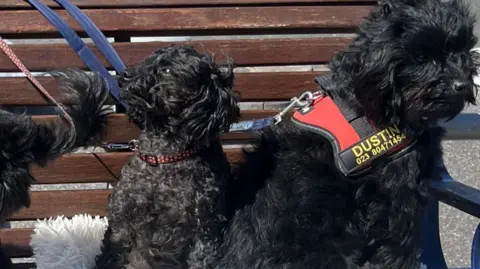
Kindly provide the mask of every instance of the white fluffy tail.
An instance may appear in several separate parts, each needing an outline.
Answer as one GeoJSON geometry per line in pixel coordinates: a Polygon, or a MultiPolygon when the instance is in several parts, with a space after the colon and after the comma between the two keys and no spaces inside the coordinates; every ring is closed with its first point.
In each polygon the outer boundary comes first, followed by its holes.
{"type": "Polygon", "coordinates": [[[61,216],[37,221],[31,241],[31,245],[36,263],[38,269],[90,269],[94,267],[96,256],[100,254],[103,237],[108,225],[106,218],[94,217],[86,215],[77,215],[70,219],[61,216]]]}

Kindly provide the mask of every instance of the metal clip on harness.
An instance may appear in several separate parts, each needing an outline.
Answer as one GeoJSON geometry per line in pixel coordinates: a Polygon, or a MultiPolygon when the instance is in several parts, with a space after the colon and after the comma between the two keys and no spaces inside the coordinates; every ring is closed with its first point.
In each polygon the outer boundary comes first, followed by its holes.
{"type": "Polygon", "coordinates": [[[281,122],[284,115],[288,113],[291,110],[296,107],[302,109],[310,105],[313,101],[321,96],[321,92],[317,92],[313,93],[309,91],[305,91],[301,96],[297,98],[297,97],[292,98],[290,104],[277,114],[274,117],[274,123],[275,125],[281,122]]]}

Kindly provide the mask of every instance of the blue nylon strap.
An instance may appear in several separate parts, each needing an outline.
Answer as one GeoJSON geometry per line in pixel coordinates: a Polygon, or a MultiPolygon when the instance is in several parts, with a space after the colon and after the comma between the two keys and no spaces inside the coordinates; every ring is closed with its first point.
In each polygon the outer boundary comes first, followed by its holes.
{"type": "Polygon", "coordinates": [[[77,22],[85,31],[105,57],[110,63],[116,71],[118,73],[122,73],[125,69],[125,65],[119,56],[105,36],[97,26],[93,22],[90,18],[81,11],[78,7],[73,4],[68,0],[53,0],[64,8],[77,22]]]}
{"type": "Polygon", "coordinates": [[[30,4],[40,12],[51,24],[55,26],[60,33],[88,67],[92,71],[99,73],[103,77],[107,84],[107,86],[114,98],[127,109],[128,105],[120,99],[120,91],[117,82],[103,65],[96,57],[90,48],[85,44],[74,30],[59,16],[51,9],[38,0],[27,0],[30,4]]]}
{"type": "MultiPolygon", "coordinates": [[[[235,123],[231,125],[229,131],[232,132],[246,132],[255,130],[259,130],[265,128],[270,125],[274,123],[274,118],[272,117],[268,117],[266,118],[258,119],[246,121],[235,123]]],[[[104,148],[108,150],[113,150],[113,151],[117,150],[122,150],[131,149],[131,146],[127,144],[118,144],[112,143],[110,144],[104,144],[103,147],[104,148]]]]}
{"type": "Polygon", "coordinates": [[[269,118],[257,119],[248,121],[244,121],[232,124],[230,127],[230,132],[242,132],[254,130],[259,130],[264,128],[272,124],[275,118],[271,117],[267,117],[269,118]]]}

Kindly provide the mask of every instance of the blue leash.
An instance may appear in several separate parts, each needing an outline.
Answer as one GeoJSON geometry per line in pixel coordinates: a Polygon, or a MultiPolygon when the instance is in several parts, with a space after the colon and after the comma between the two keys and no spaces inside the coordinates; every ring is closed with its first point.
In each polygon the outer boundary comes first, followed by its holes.
{"type": "Polygon", "coordinates": [[[90,70],[99,73],[104,78],[112,95],[120,104],[126,108],[129,106],[120,99],[120,91],[117,82],[89,48],[81,39],[75,31],[59,16],[51,9],[38,0],[26,0],[35,8],[53,25],[57,28],[57,29],[83,61],[88,66],[90,70]]]}
{"type": "Polygon", "coordinates": [[[274,117],[268,117],[266,118],[258,119],[246,121],[235,123],[231,125],[229,131],[232,132],[242,132],[258,130],[265,128],[270,125],[274,123],[274,117]]]}
{"type": "Polygon", "coordinates": [[[88,35],[93,41],[96,46],[110,63],[116,71],[117,73],[121,73],[125,71],[125,64],[102,32],[91,20],[88,16],[83,13],[78,7],[73,4],[68,0],[53,0],[64,8],[77,22],[85,31],[88,35]]]}
{"type": "MultiPolygon", "coordinates": [[[[57,28],[57,29],[83,61],[92,71],[97,72],[106,80],[108,88],[117,101],[126,108],[129,106],[126,103],[120,100],[120,91],[117,82],[73,29],[59,16],[51,9],[38,0],[26,0],[35,8],[53,25],[57,28]]],[[[53,0],[63,7],[77,22],[85,31],[97,47],[113,67],[117,73],[123,73],[126,67],[124,63],[105,36],[89,17],[84,14],[80,9],[68,0],[53,0]]],[[[263,129],[274,122],[274,116],[265,118],[239,122],[231,125],[230,132],[245,132],[263,129]]],[[[105,147],[112,150],[120,150],[129,149],[129,144],[106,144],[105,147]]]]}
{"type": "MultiPolygon", "coordinates": [[[[274,123],[274,117],[267,117],[259,119],[252,120],[239,122],[231,125],[229,131],[232,132],[245,132],[261,130],[274,123]]],[[[131,146],[129,144],[119,143],[107,143],[102,146],[106,149],[113,151],[120,151],[131,150],[131,146]]]]}

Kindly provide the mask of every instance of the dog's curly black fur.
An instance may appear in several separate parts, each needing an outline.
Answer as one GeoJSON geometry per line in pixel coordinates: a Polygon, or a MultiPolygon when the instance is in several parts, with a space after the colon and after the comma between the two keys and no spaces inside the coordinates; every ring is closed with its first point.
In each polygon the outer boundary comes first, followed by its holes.
{"type": "Polygon", "coordinates": [[[408,153],[390,162],[379,163],[365,175],[347,178],[335,167],[331,144],[318,134],[300,128],[287,120],[264,131],[253,152],[246,152],[246,161],[235,171],[238,191],[236,199],[238,210],[225,238],[222,260],[217,269],[271,269],[355,268],[363,266],[366,261],[374,268],[405,269],[418,268],[419,242],[419,223],[423,207],[428,199],[427,178],[436,178],[435,162],[442,154],[440,142],[444,131],[436,124],[441,120],[454,118],[468,103],[474,103],[477,89],[473,81],[478,65],[477,56],[470,51],[477,41],[473,34],[474,20],[465,4],[460,1],[420,0],[393,0],[380,3],[359,28],[359,34],[347,48],[334,56],[330,64],[333,86],[325,89],[335,99],[341,99],[380,128],[397,123],[406,134],[416,138],[417,142],[408,153]]]}
{"type": "MultiPolygon", "coordinates": [[[[29,173],[29,168],[32,163],[42,166],[77,147],[92,144],[102,139],[107,121],[108,111],[103,107],[109,93],[104,86],[103,80],[80,70],[72,69],[67,70],[51,73],[57,79],[59,88],[65,92],[65,106],[75,125],[75,130],[67,123],[59,119],[55,122],[45,123],[35,123],[29,115],[11,113],[5,110],[0,110],[0,223],[22,208],[30,205],[29,189],[34,180],[29,173]]],[[[10,259],[6,258],[0,258],[0,268],[9,268],[10,259]]]]}
{"type": "Polygon", "coordinates": [[[122,170],[121,178],[109,199],[108,215],[109,227],[104,238],[102,253],[97,258],[96,269],[134,268],[138,269],[163,268],[210,268],[215,261],[226,223],[225,212],[225,192],[231,170],[219,140],[219,132],[228,131],[230,124],[238,118],[237,94],[232,90],[234,77],[232,64],[221,65],[216,64],[213,57],[201,54],[190,46],[171,46],[157,51],[139,65],[128,69],[120,78],[121,96],[129,105],[127,113],[131,120],[143,129],[139,142],[138,150],[144,154],[153,155],[168,155],[182,152],[197,147],[203,148],[195,155],[181,161],[151,166],[135,156],[122,170]]]}

